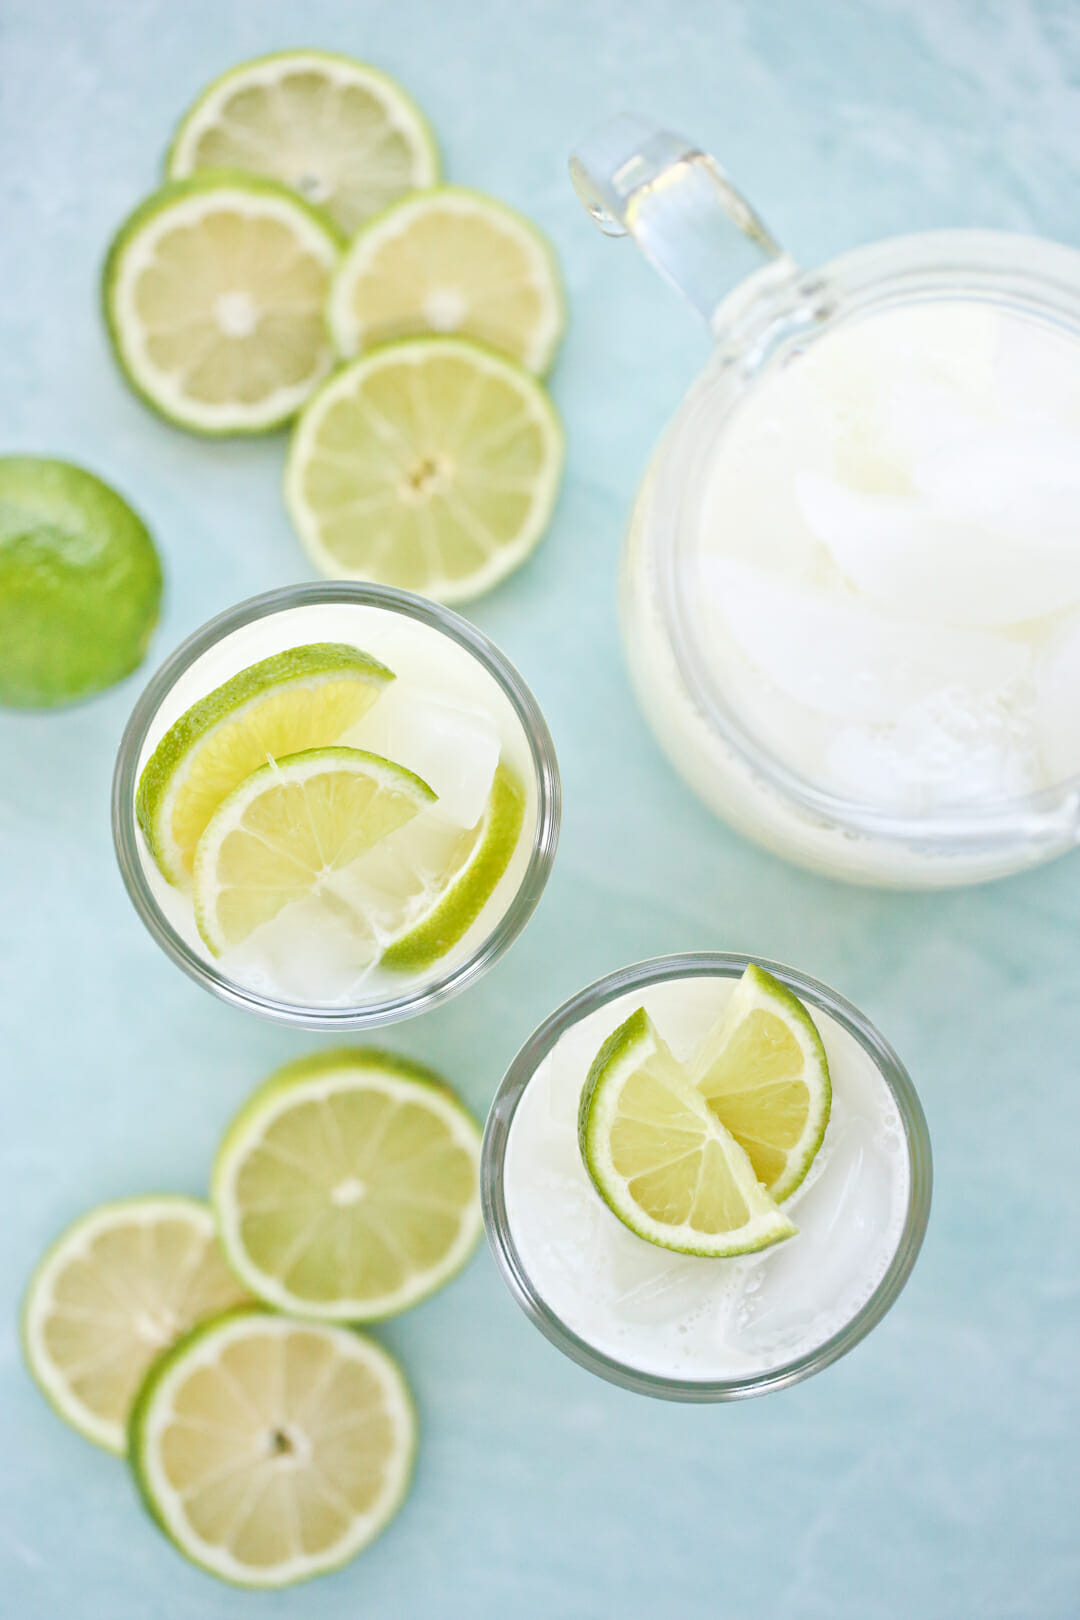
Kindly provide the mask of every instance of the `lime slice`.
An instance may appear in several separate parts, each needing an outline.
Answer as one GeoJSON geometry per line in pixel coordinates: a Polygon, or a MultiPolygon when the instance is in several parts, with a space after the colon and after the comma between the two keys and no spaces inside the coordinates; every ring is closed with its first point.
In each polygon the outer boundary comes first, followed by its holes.
{"type": "Polygon", "coordinates": [[[795,1234],[796,1228],[759,1183],[749,1158],[687,1078],[642,1007],[629,1017],[604,1044],[590,1069],[580,1102],[579,1135],[582,1155],[595,1186],[613,1213],[641,1238],[677,1252],[715,1258],[756,1251],[795,1234]]]}
{"type": "Polygon", "coordinates": [[[550,367],[564,328],[566,312],[554,253],[536,228],[520,214],[484,194],[459,187],[444,186],[402,200],[366,225],[354,238],[335,275],[327,310],[337,352],[348,358],[388,341],[427,332],[459,334],[480,341],[540,375],[550,367]]]}
{"type": "Polygon", "coordinates": [[[723,1015],[708,1034],[689,1066],[689,1076],[718,1118],[747,1153],[757,1177],[777,1203],[788,1198],[801,1183],[822,1142],[830,1114],[831,1088],[827,1059],[819,1033],[803,1004],[768,972],[753,964],[749,965],[723,1015]]]}
{"type": "Polygon", "coordinates": [[[0,704],[24,708],[49,708],[85,698],[123,679],[141,663],[158,616],[162,586],[161,566],[152,539],[143,522],[118,494],[90,473],[62,461],[26,456],[0,457],[0,704]]]}
{"type": "Polygon", "coordinates": [[[131,1422],[131,1458],[138,1486],[152,1515],[180,1552],[212,1574],[241,1586],[279,1588],[339,1567],[372,1541],[396,1514],[409,1488],[417,1437],[415,1410],[400,1368],[380,1346],[351,1329],[287,1320],[256,1309],[227,1314],[198,1328],[155,1365],[139,1397],[131,1422]]]}
{"type": "Polygon", "coordinates": [[[434,793],[419,777],[390,761],[356,749],[337,747],[305,751],[274,761],[253,772],[217,808],[198,843],[194,865],[194,910],[199,931],[215,956],[245,940],[252,932],[298,902],[315,901],[333,916],[344,915],[361,961],[374,961],[381,947],[364,907],[350,898],[350,870],[372,848],[436,799],[434,793]]]}
{"type": "Polygon", "coordinates": [[[412,188],[433,185],[439,174],[438,150],[429,124],[403,88],[384,73],[342,54],[307,49],[284,51],[245,62],[212,82],[180,122],[165,162],[169,178],[178,179],[204,169],[235,169],[276,179],[326,211],[346,235],[412,188]]]}
{"type": "Polygon", "coordinates": [[[250,666],[192,706],[165,734],[142,772],[136,796],[137,817],[162,874],[173,884],[187,883],[191,873],[195,848],[213,813],[225,797],[266,761],[334,743],[368,711],[394,674],[361,650],[347,644],[321,643],[293,648],[250,666]]]}
{"type": "Polygon", "coordinates": [[[216,174],[174,183],[148,198],[126,221],[111,245],[104,272],[105,313],[116,357],[132,387],[174,424],[208,435],[262,432],[278,426],[292,417],[332,367],[333,355],[323,322],[323,308],[340,244],[330,222],[282,186],[243,175],[216,174]]]}
{"type": "Polygon", "coordinates": [[[563,463],[563,433],[551,399],[531,375],[469,341],[443,337],[414,339],[387,346],[346,366],[321,390],[302,415],[292,436],[286,469],[285,498],[293,523],[315,566],[327,576],[376,580],[449,602],[486,591],[516,568],[538,543],[553,510],[563,463]]]}
{"type": "Polygon", "coordinates": [[[446,954],[459,941],[477,919],[507,869],[520,837],[524,819],[525,795],[517,779],[505,765],[498,766],[485,812],[475,829],[456,836],[442,862],[433,872],[417,863],[412,869],[416,876],[412,883],[404,862],[399,863],[399,894],[408,899],[423,886],[426,891],[419,920],[414,907],[407,931],[400,932],[381,958],[382,966],[399,971],[421,971],[446,954]]]}
{"type": "Polygon", "coordinates": [[[127,1450],[127,1423],[132,1404],[151,1361],[198,1322],[249,1297],[227,1267],[219,1249],[212,1212],[206,1204],[179,1196],[129,1198],[97,1207],[70,1226],[45,1254],[31,1280],[23,1308],[24,1349],[31,1373],[58,1414],[89,1439],[121,1456],[127,1450]]]}
{"type": "Polygon", "coordinates": [[[482,1230],[478,1185],[480,1130],[473,1118],[433,1071],[383,1051],[358,1049],[326,1052],[284,1067],[254,1094],[228,1129],[213,1168],[212,1195],[230,1262],[252,1290],[271,1305],[297,1314],[339,1321],[368,1321],[404,1311],[439,1288],[465,1264],[482,1230]]]}

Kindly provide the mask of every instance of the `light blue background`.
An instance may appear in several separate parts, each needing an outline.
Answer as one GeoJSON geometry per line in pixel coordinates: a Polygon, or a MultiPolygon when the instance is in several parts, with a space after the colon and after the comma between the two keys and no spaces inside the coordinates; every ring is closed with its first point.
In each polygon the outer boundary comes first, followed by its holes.
{"type": "Polygon", "coordinates": [[[503,1290],[486,1251],[453,1288],[382,1332],[405,1362],[422,1406],[424,1438],[415,1493],[386,1537],[345,1573],[275,1598],[234,1593],[184,1565],[141,1515],[123,1467],[64,1429],[29,1384],[15,1340],[16,1301],[39,1250],[68,1219],[97,1200],[148,1188],[201,1190],[222,1124],[269,1068],[317,1043],[227,1009],[189,983],[158,953],[125,900],[106,823],[111,762],[140,678],[89,706],[51,717],[0,717],[0,1320],[0,1614],[26,1620],[225,1620],[248,1615],[627,1620],[784,1615],[786,1620],[1072,1620],[1080,1610],[1077,1453],[1080,858],[976,891],[927,898],[862,893],[807,876],[753,849],[713,821],[672,775],[632,707],[618,653],[612,586],[627,504],[649,447],[705,355],[704,331],[632,253],[591,230],[565,180],[566,150],[599,115],[629,106],[653,112],[714,148],[792,251],[809,263],[880,235],[962,223],[1038,232],[1080,245],[1080,21],[1072,0],[440,0],[6,0],[0,13],[0,432],[3,446],[72,456],[115,482],[147,515],[166,555],[169,595],[152,663],[207,617],[246,595],[306,576],[278,496],[282,441],[209,445],[169,429],[127,393],[111,363],[98,313],[98,270],[110,233],[155,178],[172,121],[205,80],[246,55],[299,43],[340,48],[399,74],[435,121],[452,178],[487,188],[532,212],[558,243],[569,284],[573,326],[553,384],[569,428],[569,473],[555,526],[534,561],[474,613],[532,683],[553,728],[565,776],[565,833],[554,876],[534,923],[479,989],[391,1035],[395,1044],[442,1067],[482,1113],[511,1055],[540,1018],[587,981],[627,961],[671,950],[721,946],[786,959],[829,981],[869,1012],[906,1058],[924,1100],[936,1148],[937,1198],[923,1257],[901,1302],[868,1342],[816,1381],[736,1408],[686,1409],[638,1399],[590,1379],[540,1339],[503,1290]]]}

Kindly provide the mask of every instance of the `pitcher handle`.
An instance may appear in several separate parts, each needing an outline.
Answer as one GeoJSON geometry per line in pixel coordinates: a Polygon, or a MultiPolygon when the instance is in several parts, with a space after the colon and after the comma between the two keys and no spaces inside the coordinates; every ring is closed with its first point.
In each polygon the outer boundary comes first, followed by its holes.
{"type": "Polygon", "coordinates": [[[633,114],[622,114],[602,126],[577,147],[570,159],[570,174],[578,196],[601,230],[610,235],[630,235],[657,270],[685,296],[695,309],[715,331],[717,309],[735,286],[768,270],[768,282],[784,281],[797,272],[795,261],[781,247],[714,158],[684,138],[633,114]]]}

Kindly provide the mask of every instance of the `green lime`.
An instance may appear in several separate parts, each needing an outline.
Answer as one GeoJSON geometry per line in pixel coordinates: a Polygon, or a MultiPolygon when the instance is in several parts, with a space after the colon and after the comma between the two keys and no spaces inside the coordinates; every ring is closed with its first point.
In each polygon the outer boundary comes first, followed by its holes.
{"type": "Polygon", "coordinates": [[[63,461],[27,456],[0,457],[0,703],[17,708],[50,708],[84,699],[120,681],[140,665],[158,617],[162,587],[161,566],[151,535],[140,518],[117,493],[91,473],[63,461]]]}

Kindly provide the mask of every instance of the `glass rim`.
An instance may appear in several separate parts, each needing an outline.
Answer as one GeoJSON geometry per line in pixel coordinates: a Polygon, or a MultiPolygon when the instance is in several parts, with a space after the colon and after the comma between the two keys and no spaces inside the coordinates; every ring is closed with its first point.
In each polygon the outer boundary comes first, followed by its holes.
{"type": "MultiPolygon", "coordinates": [[[[710,673],[705,634],[695,611],[696,596],[685,587],[686,537],[697,529],[703,487],[694,422],[714,384],[714,367],[729,368],[733,353],[750,353],[754,378],[823,328],[856,319],[871,311],[936,298],[966,298],[1014,309],[1069,330],[1080,341],[1080,252],[1067,245],[1025,234],[975,229],[947,229],[888,238],[852,249],[813,272],[802,271],[770,298],[746,305],[743,287],[730,294],[733,322],[730,331],[718,331],[720,345],[672,424],[685,440],[658,470],[670,516],[649,542],[648,554],[658,579],[661,619],[674,664],[692,702],[727,746],[778,793],[818,820],[865,836],[881,838],[931,852],[951,852],[1018,839],[1043,840],[1057,849],[1080,838],[1080,772],[1047,786],[977,804],[910,812],[872,805],[822,787],[786,764],[724,705],[721,683],[710,673]]],[[[722,329],[725,306],[721,304],[716,325],[722,329]]]]}
{"type": "Polygon", "coordinates": [[[541,1023],[515,1056],[493,1100],[484,1134],[481,1164],[481,1194],[485,1231],[499,1271],[517,1303],[543,1335],[574,1362],[603,1379],[636,1393],[687,1403],[728,1402],[782,1389],[821,1371],[859,1343],[888,1312],[906,1284],[922,1246],[930,1211],[933,1175],[930,1139],[923,1108],[904,1064],[872,1023],[841,995],[819,981],[786,966],[753,955],[707,951],[655,957],[607,974],[567,1000],[541,1023]],[[832,1016],[869,1054],[899,1109],[908,1151],[911,1180],[904,1226],[887,1269],[868,1300],[838,1331],[809,1352],[761,1373],[739,1378],[681,1378],[645,1371],[602,1352],[568,1326],[534,1288],[514,1242],[507,1213],[503,1175],[507,1145],[517,1107],[535,1071],[563,1035],[580,1020],[630,991],[678,978],[739,976],[751,962],[763,967],[802,999],[832,1016]]]}
{"type": "Polygon", "coordinates": [[[479,978],[513,943],[532,915],[546,886],[557,848],[561,816],[561,783],[553,739],[534,695],[514,666],[485,634],[450,608],[405,591],[376,584],[330,581],[287,586],[253,596],[215,616],[186,638],[155,671],[134,706],[120,742],[112,783],[112,832],[118,863],[127,892],[141,920],[164,953],[192,979],[227,1002],[288,1026],[323,1032],[367,1030],[406,1019],[448,1000],[479,978]],[[535,772],[537,815],[531,857],[517,892],[490,932],[466,959],[447,972],[401,994],[360,1006],[322,1008],[267,997],[230,980],[189,946],[165,917],[150,887],[141,857],[135,807],[139,759],[150,726],[168,692],[193,664],[228,635],[255,621],[296,607],[342,603],[379,608],[404,615],[450,637],[480,663],[510,702],[525,735],[535,772]]]}

